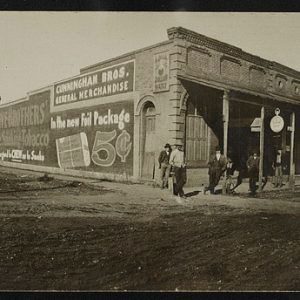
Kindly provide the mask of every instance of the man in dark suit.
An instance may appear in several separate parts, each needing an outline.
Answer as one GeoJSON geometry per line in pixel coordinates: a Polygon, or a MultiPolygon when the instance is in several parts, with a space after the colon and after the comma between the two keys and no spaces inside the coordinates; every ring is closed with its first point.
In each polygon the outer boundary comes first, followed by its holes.
{"type": "Polygon", "coordinates": [[[250,195],[254,196],[256,193],[256,182],[258,181],[259,171],[259,160],[260,160],[257,154],[257,152],[254,152],[253,155],[250,156],[247,161],[247,165],[249,178],[249,183],[250,195]]]}
{"type": "Polygon", "coordinates": [[[218,145],[215,150],[215,154],[211,156],[208,164],[209,170],[209,187],[205,190],[210,190],[211,194],[215,194],[215,188],[218,184],[221,176],[226,169],[227,161],[226,157],[225,156],[221,154],[220,148],[218,145]]]}
{"type": "Polygon", "coordinates": [[[163,151],[161,151],[161,152],[158,159],[159,165],[160,170],[161,168],[161,189],[163,189],[167,187],[168,183],[168,177],[169,179],[171,167],[169,163],[171,151],[171,146],[167,143],[165,146],[163,151]]]}

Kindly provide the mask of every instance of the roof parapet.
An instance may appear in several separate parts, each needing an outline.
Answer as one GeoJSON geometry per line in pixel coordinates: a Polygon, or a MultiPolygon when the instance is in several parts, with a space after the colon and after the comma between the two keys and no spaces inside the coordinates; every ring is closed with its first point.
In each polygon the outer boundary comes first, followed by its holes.
{"type": "Polygon", "coordinates": [[[281,64],[276,62],[267,60],[255,55],[248,53],[237,47],[217,40],[198,33],[191,30],[186,29],[182,27],[172,27],[167,30],[169,40],[180,39],[206,47],[213,49],[217,51],[225,53],[229,55],[249,61],[256,64],[270,69],[274,69],[278,71],[289,75],[294,76],[300,79],[300,72],[287,66],[281,64]]]}

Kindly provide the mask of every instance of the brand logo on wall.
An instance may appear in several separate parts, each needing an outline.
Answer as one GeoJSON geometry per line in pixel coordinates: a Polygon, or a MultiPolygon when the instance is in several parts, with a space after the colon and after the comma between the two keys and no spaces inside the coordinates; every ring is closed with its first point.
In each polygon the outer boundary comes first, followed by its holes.
{"type": "Polygon", "coordinates": [[[271,119],[270,123],[270,127],[272,131],[277,133],[281,131],[284,127],[284,120],[280,115],[279,117],[280,111],[280,110],[281,109],[277,108],[275,110],[275,116],[271,119]]]}
{"type": "Polygon", "coordinates": [[[0,159],[5,160],[22,163],[35,164],[49,164],[49,147],[50,143],[49,124],[49,113],[50,91],[46,89],[45,91],[35,94],[30,95],[28,100],[18,103],[13,103],[6,107],[0,109],[0,159]]]}
{"type": "Polygon", "coordinates": [[[159,53],[154,55],[154,92],[158,92],[167,91],[169,90],[169,55],[168,51],[164,51],[166,52],[159,53]]]}
{"type": "Polygon", "coordinates": [[[54,85],[54,106],[58,106],[70,103],[102,97],[126,93],[134,91],[134,60],[129,62],[102,69],[95,72],[73,78],[73,79],[58,83],[54,85]]]}

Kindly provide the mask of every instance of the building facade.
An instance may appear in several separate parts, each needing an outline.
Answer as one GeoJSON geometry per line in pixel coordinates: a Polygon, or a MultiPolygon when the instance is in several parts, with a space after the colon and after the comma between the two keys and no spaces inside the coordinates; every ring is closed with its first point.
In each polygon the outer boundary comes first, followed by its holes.
{"type": "Polygon", "coordinates": [[[238,48],[180,27],[169,28],[167,41],[83,68],[78,76],[57,82],[50,86],[29,93],[27,97],[0,107],[0,157],[3,165],[42,171],[126,181],[155,180],[159,177],[157,158],[165,143],[175,144],[180,141],[184,144],[188,168],[188,178],[196,178],[195,184],[199,185],[201,176],[207,177],[207,163],[210,155],[218,144],[224,153],[242,167],[252,151],[258,151],[261,157],[260,178],[270,175],[275,151],[281,149],[284,163],[284,172],[293,184],[295,174],[300,174],[300,72],[279,64],[247,53],[238,48]]]}

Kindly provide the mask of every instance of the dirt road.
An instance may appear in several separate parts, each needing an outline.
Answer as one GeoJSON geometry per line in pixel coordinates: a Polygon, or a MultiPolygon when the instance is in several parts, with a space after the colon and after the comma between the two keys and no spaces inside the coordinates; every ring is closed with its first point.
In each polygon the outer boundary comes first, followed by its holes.
{"type": "Polygon", "coordinates": [[[244,197],[208,196],[198,195],[188,198],[186,202],[179,204],[165,191],[146,186],[86,180],[80,182],[67,178],[39,178],[31,172],[17,171],[11,172],[7,169],[1,168],[0,201],[0,217],[1,239],[0,250],[1,290],[171,290],[227,290],[300,290],[300,254],[299,239],[300,189],[292,194],[286,191],[276,193],[276,197],[267,193],[256,199],[244,197]]]}

